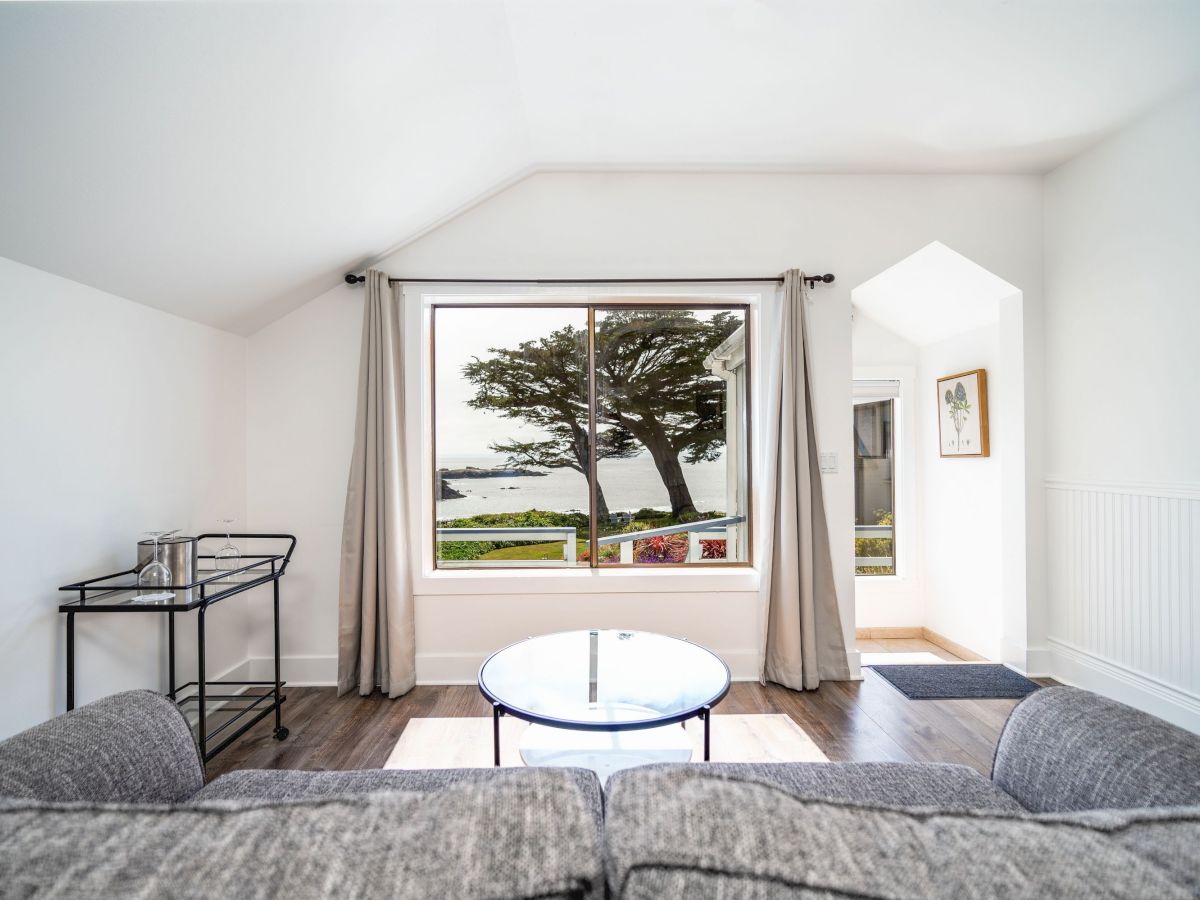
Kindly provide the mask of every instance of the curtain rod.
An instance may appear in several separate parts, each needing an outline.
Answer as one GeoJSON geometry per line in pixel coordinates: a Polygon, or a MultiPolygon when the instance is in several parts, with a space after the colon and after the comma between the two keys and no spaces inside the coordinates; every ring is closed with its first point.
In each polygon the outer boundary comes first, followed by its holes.
{"type": "MultiPolygon", "coordinates": [[[[457,284],[521,284],[570,285],[605,284],[738,283],[763,282],[783,283],[783,276],[766,276],[764,277],[638,278],[551,279],[541,278],[514,279],[510,278],[388,278],[390,284],[413,283],[457,284]]],[[[823,275],[803,276],[810,289],[819,282],[827,284],[834,282],[835,276],[829,272],[823,275]]],[[[346,283],[352,285],[364,283],[367,276],[348,273],[343,277],[346,283]]]]}

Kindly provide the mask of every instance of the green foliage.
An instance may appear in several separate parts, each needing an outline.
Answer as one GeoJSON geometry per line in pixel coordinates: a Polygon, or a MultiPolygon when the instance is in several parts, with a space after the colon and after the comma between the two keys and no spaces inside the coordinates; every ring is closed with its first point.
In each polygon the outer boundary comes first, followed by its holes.
{"type": "MultiPolygon", "coordinates": [[[[855,538],[855,557],[876,558],[893,556],[894,541],[890,538],[855,538]]],[[[865,575],[882,574],[889,575],[894,574],[894,559],[893,567],[873,566],[862,566],[856,568],[856,574],[865,575]]],[[[874,510],[875,525],[894,525],[894,520],[893,512],[885,510],[874,510]]]]}
{"type": "MultiPolygon", "coordinates": [[[[456,528],[551,527],[575,527],[577,536],[577,560],[587,562],[590,557],[588,547],[589,521],[585,513],[559,513],[535,510],[520,512],[484,514],[439,522],[439,527],[456,528]]],[[[506,542],[484,541],[438,541],[437,557],[444,560],[467,561],[495,559],[519,560],[561,559],[562,541],[545,542],[515,541],[506,542]]],[[[630,533],[681,524],[681,520],[659,510],[646,508],[638,511],[638,518],[624,526],[606,525],[597,529],[600,536],[622,533],[630,533]],[[642,518],[642,513],[649,513],[652,517],[642,518]]],[[[613,544],[600,547],[601,562],[617,561],[620,553],[620,545],[613,544]]],[[[701,518],[722,518],[724,512],[714,511],[701,518]]]]}
{"type": "MultiPolygon", "coordinates": [[[[540,468],[570,468],[590,478],[589,464],[590,442],[588,411],[588,333],[569,325],[545,337],[520,343],[516,348],[489,348],[488,359],[475,358],[463,367],[463,375],[475,388],[475,396],[467,403],[471,408],[495,412],[503,418],[517,419],[538,427],[547,437],[538,441],[509,441],[490,444],[491,451],[505,455],[510,464],[540,468]]],[[[633,457],[640,451],[627,431],[614,427],[597,435],[597,460],[633,457]]],[[[598,513],[608,515],[602,491],[597,491],[598,513]]]]}
{"type": "MultiPolygon", "coordinates": [[[[704,367],[705,357],[741,325],[741,317],[727,310],[701,320],[690,310],[619,310],[606,310],[596,321],[597,459],[630,458],[646,448],[660,468],[676,516],[696,512],[679,464],[715,460],[725,443],[724,383],[704,367]]],[[[588,379],[587,331],[568,326],[539,339],[523,342],[514,348],[489,348],[487,359],[474,358],[462,371],[476,391],[468,405],[539,427],[547,437],[537,441],[510,441],[491,444],[492,451],[504,454],[511,464],[547,468],[570,468],[589,476],[588,379]]],[[[601,489],[597,489],[597,514],[604,519],[608,512],[601,489]]]]}
{"type": "MultiPolygon", "coordinates": [[[[578,535],[586,535],[588,531],[588,516],[583,513],[563,513],[535,510],[521,512],[480,514],[475,516],[439,522],[439,527],[454,528],[550,527],[575,527],[578,535]]],[[[494,551],[506,548],[529,547],[541,542],[439,541],[436,546],[438,559],[467,561],[477,560],[494,551]]],[[[536,556],[495,557],[491,558],[541,558],[536,556]]]]}

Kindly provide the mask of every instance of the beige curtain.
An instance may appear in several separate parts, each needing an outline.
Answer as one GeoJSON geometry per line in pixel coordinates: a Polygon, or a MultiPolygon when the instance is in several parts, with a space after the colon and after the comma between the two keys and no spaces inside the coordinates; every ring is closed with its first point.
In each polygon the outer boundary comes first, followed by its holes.
{"type": "Polygon", "coordinates": [[[405,497],[405,472],[403,327],[399,299],[384,273],[371,269],[367,274],[354,447],[349,476],[342,539],[339,606],[338,695],[357,689],[364,696],[379,687],[393,698],[408,692],[415,684],[415,630],[410,559],[407,552],[408,518],[405,497]]]}
{"type": "Polygon", "coordinates": [[[850,672],[838,609],[813,418],[804,283],[800,270],[785,272],[782,296],[774,309],[766,312],[763,333],[773,345],[766,356],[778,356],[773,369],[779,378],[769,380],[766,407],[768,471],[774,475],[774,507],[766,526],[762,570],[767,606],[762,678],[796,690],[817,689],[821,680],[847,680],[850,672]]]}

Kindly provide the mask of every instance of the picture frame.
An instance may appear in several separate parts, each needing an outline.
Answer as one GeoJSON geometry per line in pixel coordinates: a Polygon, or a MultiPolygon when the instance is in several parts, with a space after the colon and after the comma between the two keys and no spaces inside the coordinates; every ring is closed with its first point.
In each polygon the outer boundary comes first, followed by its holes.
{"type": "Polygon", "coordinates": [[[939,449],[941,458],[959,458],[986,457],[990,456],[986,370],[981,368],[937,378],[937,390],[939,449]]]}

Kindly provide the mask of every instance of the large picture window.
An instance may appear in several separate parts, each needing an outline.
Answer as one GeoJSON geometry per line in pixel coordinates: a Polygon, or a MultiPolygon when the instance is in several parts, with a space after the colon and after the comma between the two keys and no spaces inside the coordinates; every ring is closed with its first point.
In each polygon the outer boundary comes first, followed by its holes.
{"type": "Polygon", "coordinates": [[[433,311],[434,555],[438,568],[746,565],[750,557],[749,473],[749,328],[748,307],[627,302],[619,304],[434,304],[433,311]]]}

